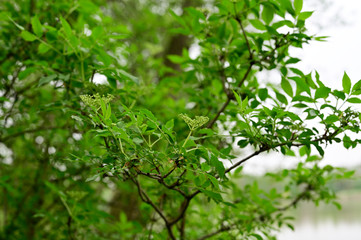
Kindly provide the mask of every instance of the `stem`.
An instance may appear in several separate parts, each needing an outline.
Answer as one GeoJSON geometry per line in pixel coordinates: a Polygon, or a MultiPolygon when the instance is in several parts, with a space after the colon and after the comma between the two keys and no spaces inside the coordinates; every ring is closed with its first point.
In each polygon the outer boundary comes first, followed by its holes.
{"type": "Polygon", "coordinates": [[[185,141],[182,146],[183,149],[184,147],[189,139],[189,138],[191,135],[193,131],[192,129],[191,129],[186,139],[185,140],[185,141]]]}
{"type": "Polygon", "coordinates": [[[82,58],[81,63],[81,69],[82,81],[85,82],[84,66],[84,62],[82,58]]]}

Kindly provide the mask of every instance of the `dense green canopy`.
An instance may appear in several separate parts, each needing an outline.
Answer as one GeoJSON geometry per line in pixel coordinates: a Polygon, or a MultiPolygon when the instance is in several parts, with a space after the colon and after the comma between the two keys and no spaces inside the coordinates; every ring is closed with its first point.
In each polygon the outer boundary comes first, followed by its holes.
{"type": "Polygon", "coordinates": [[[350,132],[359,133],[360,114],[353,110],[353,104],[361,103],[361,81],[353,85],[346,72],[342,80],[342,89],[334,90],[321,81],[317,72],[305,73],[293,65],[301,60],[289,54],[290,48],[300,48],[314,40],[322,41],[325,37],[308,34],[305,23],[313,12],[302,11],[303,0],[246,0],[242,1],[138,0],[111,1],[103,0],[56,1],[34,0],[2,0],[0,8],[0,239],[274,239],[275,231],[284,225],[292,226],[292,220],[286,212],[301,201],[334,202],[336,196],[326,183],[333,179],[351,177],[354,172],[320,164],[326,145],[342,141],[345,148],[355,147],[361,140],[348,137],[350,132]],[[295,168],[267,174],[268,181],[280,181],[280,185],[263,189],[255,182],[246,182],[242,167],[245,162],[272,152],[299,158],[300,162],[295,168]],[[274,80],[261,78],[258,72],[273,71],[278,77],[274,80]]]}

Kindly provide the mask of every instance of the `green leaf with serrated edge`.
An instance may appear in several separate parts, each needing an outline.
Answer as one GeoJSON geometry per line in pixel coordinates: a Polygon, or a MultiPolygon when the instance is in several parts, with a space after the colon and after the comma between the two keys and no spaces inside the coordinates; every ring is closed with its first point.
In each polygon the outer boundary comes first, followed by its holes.
{"type": "Polygon", "coordinates": [[[291,85],[287,79],[283,77],[282,76],[281,85],[282,89],[291,97],[293,97],[293,90],[291,85]]]}
{"type": "Polygon", "coordinates": [[[33,34],[25,30],[23,31],[22,31],[20,35],[21,35],[21,36],[25,41],[29,41],[31,42],[37,39],[37,37],[33,34]]]}
{"type": "Polygon", "coordinates": [[[351,86],[351,81],[349,77],[345,71],[342,79],[343,92],[347,94],[351,93],[350,92],[351,86]]]}
{"type": "Polygon", "coordinates": [[[34,16],[31,20],[32,28],[34,33],[39,37],[41,37],[43,33],[42,28],[42,26],[37,16],[34,16]]]}

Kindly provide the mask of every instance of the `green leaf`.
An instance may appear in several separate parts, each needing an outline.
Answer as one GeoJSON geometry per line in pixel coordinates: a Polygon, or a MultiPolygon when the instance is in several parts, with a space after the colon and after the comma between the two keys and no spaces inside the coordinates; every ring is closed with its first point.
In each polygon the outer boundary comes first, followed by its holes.
{"type": "Polygon", "coordinates": [[[23,80],[24,79],[32,73],[36,72],[37,70],[37,68],[33,67],[27,67],[24,71],[20,72],[18,76],[19,80],[23,80]]]}
{"type": "Polygon", "coordinates": [[[107,105],[106,111],[105,120],[109,119],[111,116],[111,109],[110,105],[107,105]]]}
{"type": "Polygon", "coordinates": [[[293,97],[293,90],[291,85],[287,79],[283,77],[282,76],[281,85],[282,89],[291,97],[293,97]]]}
{"type": "Polygon", "coordinates": [[[294,8],[297,15],[301,12],[303,5],[303,0],[294,0],[294,8]]]}
{"type": "Polygon", "coordinates": [[[180,64],[184,62],[185,59],[181,56],[177,55],[168,55],[167,58],[172,62],[176,64],[180,64]]]}
{"type": "Polygon", "coordinates": [[[167,122],[165,125],[166,128],[170,130],[172,130],[174,126],[174,119],[172,119],[168,121],[167,122]]]}
{"type": "Polygon", "coordinates": [[[242,101],[241,110],[243,111],[247,108],[248,104],[248,96],[242,101]]]}
{"type": "Polygon", "coordinates": [[[335,90],[331,93],[338,98],[342,99],[343,100],[346,98],[345,93],[341,91],[335,90]]]}
{"type": "Polygon", "coordinates": [[[361,103],[361,99],[359,98],[351,98],[347,99],[347,102],[354,103],[358,103],[356,104],[361,103]]]}
{"type": "Polygon", "coordinates": [[[350,92],[351,86],[351,81],[349,77],[345,71],[342,79],[343,92],[347,94],[351,93],[350,92]]]}
{"type": "Polygon", "coordinates": [[[339,119],[340,118],[335,115],[331,115],[327,117],[324,122],[330,124],[331,124],[339,120],[339,119]]]}
{"type": "Polygon", "coordinates": [[[352,88],[352,95],[357,95],[361,94],[361,93],[358,92],[361,90],[361,80],[359,80],[352,88]],[[355,94],[358,93],[360,94],[355,94]]]}
{"type": "Polygon", "coordinates": [[[344,134],[343,141],[343,146],[347,149],[349,149],[351,146],[352,141],[351,140],[349,136],[345,135],[344,134]]]}
{"type": "Polygon", "coordinates": [[[287,98],[283,95],[277,92],[276,93],[276,97],[280,102],[285,104],[286,106],[288,103],[287,98]]]}
{"type": "Polygon", "coordinates": [[[252,19],[254,20],[250,20],[250,22],[254,28],[255,28],[259,30],[266,30],[266,28],[263,23],[259,20],[257,19],[252,19]]]}
{"type": "Polygon", "coordinates": [[[43,43],[40,43],[38,47],[38,52],[39,54],[43,54],[50,50],[50,48],[47,44],[43,43]]]}
{"type": "Polygon", "coordinates": [[[224,177],[225,172],[225,168],[222,162],[218,160],[218,158],[213,155],[211,156],[211,160],[210,162],[211,166],[215,167],[216,170],[220,177],[224,177]]]}
{"type": "Polygon", "coordinates": [[[261,88],[263,89],[259,89],[258,95],[260,99],[260,100],[264,101],[268,96],[268,90],[265,88],[261,88]]]}
{"type": "Polygon", "coordinates": [[[258,240],[263,240],[262,236],[258,234],[253,233],[253,234],[250,235],[254,237],[258,240]]]}
{"type": "Polygon", "coordinates": [[[117,73],[125,77],[126,77],[126,78],[131,80],[137,84],[139,84],[139,79],[136,77],[132,75],[121,69],[117,69],[117,73]]]}
{"type": "Polygon", "coordinates": [[[21,33],[21,37],[26,41],[30,41],[31,42],[37,39],[37,37],[33,34],[25,30],[24,29],[21,33]]]}
{"type": "Polygon", "coordinates": [[[239,95],[233,90],[232,90],[236,99],[237,102],[240,107],[242,107],[242,101],[239,95]]]}
{"type": "Polygon", "coordinates": [[[42,26],[37,16],[34,16],[31,20],[32,28],[34,33],[39,37],[41,37],[43,33],[42,26]]]}
{"type": "Polygon", "coordinates": [[[313,12],[314,11],[307,11],[305,12],[301,12],[299,15],[298,19],[303,21],[307,19],[312,16],[313,12]]]}
{"type": "Polygon", "coordinates": [[[262,14],[262,18],[267,25],[269,25],[273,19],[274,15],[274,11],[273,7],[270,6],[272,5],[267,5],[269,4],[265,5],[264,4],[262,14]]]}
{"type": "Polygon", "coordinates": [[[222,196],[218,193],[204,189],[200,188],[199,190],[212,199],[216,202],[219,203],[217,202],[222,202],[223,200],[222,196]]]}
{"type": "Polygon", "coordinates": [[[317,89],[316,90],[315,95],[315,99],[322,98],[326,98],[328,97],[330,92],[331,92],[331,89],[327,87],[321,87],[317,89]]]}
{"type": "Polygon", "coordinates": [[[50,75],[45,77],[40,78],[39,83],[38,81],[38,86],[40,86],[48,83],[54,80],[55,78],[56,80],[57,75],[55,74],[50,75]]]}
{"type": "Polygon", "coordinates": [[[72,36],[72,31],[70,26],[68,22],[62,17],[60,17],[60,20],[62,24],[62,26],[67,37],[70,38],[68,37],[72,36]]]}

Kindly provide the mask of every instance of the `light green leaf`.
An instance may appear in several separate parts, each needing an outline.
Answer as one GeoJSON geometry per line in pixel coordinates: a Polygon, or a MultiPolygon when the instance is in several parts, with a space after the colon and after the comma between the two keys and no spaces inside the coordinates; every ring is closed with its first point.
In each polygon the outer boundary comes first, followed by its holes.
{"type": "Polygon", "coordinates": [[[233,90],[232,90],[236,99],[239,106],[242,106],[242,101],[239,95],[233,90]]]}
{"type": "Polygon", "coordinates": [[[34,16],[31,20],[32,28],[34,33],[39,37],[41,37],[43,33],[42,26],[42,25],[39,20],[37,16],[34,16]]]}
{"type": "Polygon", "coordinates": [[[68,22],[62,17],[60,17],[61,22],[65,33],[67,37],[70,37],[72,35],[72,31],[70,26],[68,22]]]}
{"type": "Polygon", "coordinates": [[[47,44],[41,43],[40,43],[38,47],[38,52],[39,54],[43,54],[47,52],[50,48],[47,44]]]}
{"type": "Polygon", "coordinates": [[[21,37],[26,41],[30,41],[31,42],[37,39],[37,37],[33,34],[25,30],[24,29],[21,33],[21,37]]]}
{"type": "Polygon", "coordinates": [[[331,89],[327,87],[321,87],[317,89],[316,90],[315,95],[315,99],[322,98],[327,98],[329,94],[331,91],[331,89]]]}
{"type": "Polygon", "coordinates": [[[361,103],[361,99],[359,98],[353,97],[355,98],[351,98],[347,99],[347,102],[354,103],[361,103]]]}
{"type": "Polygon", "coordinates": [[[241,110],[243,111],[247,108],[248,104],[248,96],[242,101],[241,110]]]}
{"type": "Polygon", "coordinates": [[[168,55],[167,58],[172,62],[178,64],[180,64],[184,62],[184,58],[182,56],[176,55],[168,55]]]}
{"type": "Polygon", "coordinates": [[[305,12],[301,12],[299,15],[298,19],[303,21],[307,19],[312,16],[313,12],[314,11],[307,11],[305,12]]]}
{"type": "Polygon", "coordinates": [[[257,19],[252,19],[254,20],[250,20],[251,25],[255,28],[259,30],[266,30],[266,28],[263,23],[259,20],[257,19]]]}
{"type": "Polygon", "coordinates": [[[295,11],[297,15],[301,12],[303,5],[303,0],[294,0],[294,5],[295,11]]]}
{"type": "Polygon", "coordinates": [[[343,77],[342,81],[343,91],[343,92],[347,94],[351,93],[350,92],[351,86],[351,81],[349,77],[345,71],[343,77]]]}
{"type": "Polygon", "coordinates": [[[263,8],[262,14],[262,18],[267,25],[269,25],[273,19],[274,15],[274,10],[271,6],[267,5],[264,5],[263,8]]]}

